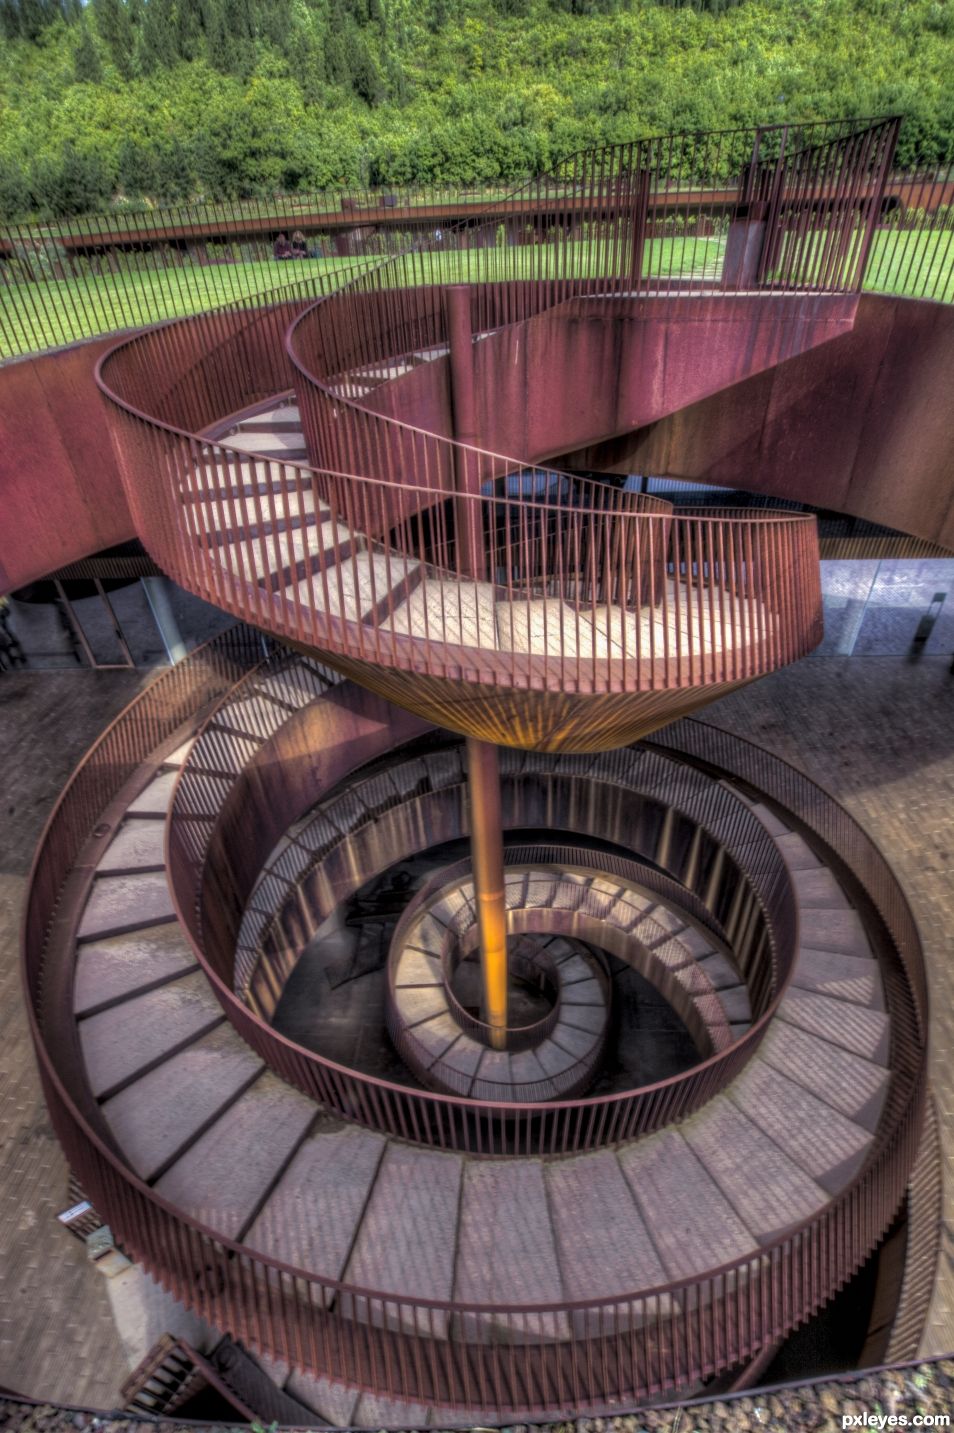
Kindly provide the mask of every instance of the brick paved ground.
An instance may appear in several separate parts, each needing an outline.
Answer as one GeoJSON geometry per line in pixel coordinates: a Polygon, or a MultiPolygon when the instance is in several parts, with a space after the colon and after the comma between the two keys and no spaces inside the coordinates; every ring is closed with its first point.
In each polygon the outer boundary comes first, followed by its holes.
{"type": "MultiPolygon", "coordinates": [[[[17,963],[19,916],[30,855],[48,809],[81,752],[137,688],[141,673],[48,672],[36,676],[0,676],[0,737],[5,758],[0,837],[0,1383],[39,1397],[110,1407],[127,1366],[102,1278],[88,1267],[80,1244],[56,1228],[53,1217],[65,1194],[66,1170],[40,1099],[20,996],[17,963]]],[[[925,1355],[954,1350],[954,988],[954,684],[946,659],[927,657],[913,665],[898,657],[818,657],[764,680],[708,709],[706,719],[760,741],[819,780],[863,822],[891,860],[911,900],[924,939],[932,989],[932,1078],[945,1131],[945,1247],[923,1348],[925,1355]]]]}
{"type": "Polygon", "coordinates": [[[126,1367],[107,1295],[106,1280],[88,1264],[82,1244],[56,1225],[55,1215],[66,1203],[67,1169],[40,1095],[20,989],[18,957],[20,914],[32,852],[49,809],[79,757],[114,714],[133,697],[144,677],[141,672],[0,674],[0,734],[4,756],[0,830],[0,1324],[0,1383],[26,1394],[108,1408],[114,1406],[126,1367]]]}

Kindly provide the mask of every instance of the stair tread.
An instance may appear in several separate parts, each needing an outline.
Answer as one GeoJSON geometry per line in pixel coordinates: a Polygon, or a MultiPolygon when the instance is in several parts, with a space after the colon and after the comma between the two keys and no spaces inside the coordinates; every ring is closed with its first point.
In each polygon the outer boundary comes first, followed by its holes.
{"type": "MultiPolygon", "coordinates": [[[[563,1295],[541,1161],[480,1160],[467,1162],[464,1176],[454,1290],[454,1300],[491,1305],[559,1301],[563,1295]]],[[[534,1340],[540,1337],[566,1337],[570,1329],[565,1315],[526,1315],[520,1332],[512,1337],[534,1340]]],[[[485,1313],[458,1316],[463,1337],[481,1330],[507,1338],[510,1321],[490,1308],[485,1313]]]]}
{"type": "Polygon", "coordinates": [[[800,943],[804,946],[814,949],[859,956],[870,956],[871,948],[862,921],[854,909],[812,908],[802,908],[800,912],[800,943]]]}
{"type": "Polygon", "coordinates": [[[314,1117],[315,1108],[311,1101],[268,1071],[156,1181],[157,1191],[193,1217],[229,1238],[237,1238],[264,1195],[282,1162],[289,1157],[314,1117]]]}
{"type": "Polygon", "coordinates": [[[77,948],[73,998],[74,1012],[78,1015],[107,1001],[132,994],[143,985],[167,975],[184,972],[195,964],[195,957],[177,922],[169,921],[133,932],[80,943],[77,948]]]}
{"type": "Polygon", "coordinates": [[[227,1024],[219,1026],[102,1104],[102,1110],[127,1161],[143,1179],[151,1179],[164,1163],[263,1067],[261,1061],[227,1024]]]}
{"type": "Polygon", "coordinates": [[[871,1134],[774,1068],[756,1056],[728,1089],[727,1094],[747,1117],[768,1133],[785,1153],[832,1195],[843,1189],[857,1171],[871,1143],[871,1134]]]}
{"type": "MultiPolygon", "coordinates": [[[[450,1299],[453,1286],[456,1236],[464,1159],[462,1155],[393,1143],[387,1147],[343,1276],[352,1285],[372,1288],[409,1298],[450,1299]]],[[[446,1315],[437,1312],[431,1324],[423,1310],[421,1329],[441,1338],[446,1335],[446,1315]]],[[[414,1315],[395,1306],[395,1315],[400,1322],[415,1321],[414,1315]]],[[[342,1310],[347,1313],[352,1301],[342,1299],[342,1310]]],[[[361,1301],[357,1301],[356,1316],[362,1317],[361,1301]]]]}
{"type": "Polygon", "coordinates": [[[265,692],[282,703],[297,709],[310,704],[320,694],[310,690],[303,682],[295,680],[291,673],[285,672],[256,677],[255,682],[256,687],[265,692]]]}
{"type": "Polygon", "coordinates": [[[387,1141],[383,1135],[324,1115],[310,1133],[249,1230],[244,1242],[253,1248],[332,1280],[341,1279],[387,1141]]]}
{"type": "Polygon", "coordinates": [[[158,923],[173,916],[174,909],[165,870],[121,875],[104,875],[95,877],[77,930],[77,938],[83,940],[132,927],[158,923]]]}
{"type": "Polygon", "coordinates": [[[164,864],[165,826],[163,822],[150,818],[129,817],[123,820],[117,833],[97,865],[97,872],[102,874],[164,864]]]}
{"type": "Polygon", "coordinates": [[[96,1096],[106,1092],[138,1072],[183,1041],[195,1035],[221,1016],[221,1010],[202,974],[196,972],[81,1020],[79,1027],[80,1041],[90,1086],[96,1096]]]}
{"type": "Polygon", "coordinates": [[[162,815],[166,814],[178,774],[176,770],[160,772],[126,808],[127,816],[140,814],[162,815]]]}
{"type": "Polygon", "coordinates": [[[669,1278],[683,1278],[699,1272],[701,1267],[715,1267],[746,1255],[756,1247],[756,1241],[728,1199],[676,1127],[671,1127],[618,1150],[619,1164],[651,1233],[669,1278]]]}
{"type": "Polygon", "coordinates": [[[810,1216],[828,1202],[827,1192],[792,1160],[758,1127],[724,1096],[716,1096],[703,1109],[680,1126],[681,1133],[748,1228],[758,1238],[767,1242],[784,1230],[810,1216]]]}
{"type": "Polygon", "coordinates": [[[794,831],[787,831],[783,834],[777,835],[775,843],[790,870],[797,871],[824,868],[824,862],[815,853],[801,835],[794,831]]]}
{"type": "Polygon", "coordinates": [[[392,594],[396,607],[402,602],[401,586],[420,565],[416,560],[362,551],[351,555],[327,570],[292,585],[300,597],[311,601],[316,611],[351,621],[359,621],[392,594]]]}
{"type": "Polygon", "coordinates": [[[792,979],[795,986],[840,1000],[881,1010],[885,1008],[884,992],[878,963],[870,956],[862,957],[801,948],[792,979]]]}
{"type": "Polygon", "coordinates": [[[718,992],[736,987],[742,983],[738,971],[730,959],[721,951],[715,950],[706,955],[701,955],[697,959],[700,968],[706,976],[714,989],[718,992]]]}
{"type": "Polygon", "coordinates": [[[769,1027],[759,1047],[759,1058],[806,1087],[831,1106],[868,1130],[875,1129],[883,1105],[890,1077],[885,1069],[866,1058],[829,1043],[814,1033],[775,1020],[769,1027]]]}
{"type": "Polygon", "coordinates": [[[881,1065],[887,1065],[889,1049],[890,1022],[886,1014],[879,1010],[853,1004],[825,995],[791,986],[779,1005],[778,1018],[881,1065]]]}
{"type": "Polygon", "coordinates": [[[666,1272],[613,1151],[605,1150],[584,1159],[556,1160],[545,1169],[564,1297],[570,1300],[618,1296],[666,1283],[666,1272]]]}
{"type": "Polygon", "coordinates": [[[494,589],[489,582],[460,582],[428,576],[424,582],[397,604],[382,625],[384,630],[454,644],[493,650],[497,644],[496,634],[494,589]]]}
{"type": "Polygon", "coordinates": [[[792,869],[790,873],[799,905],[804,910],[808,908],[822,908],[826,910],[851,910],[852,906],[846,894],[829,868],[824,866],[816,868],[792,869]]]}

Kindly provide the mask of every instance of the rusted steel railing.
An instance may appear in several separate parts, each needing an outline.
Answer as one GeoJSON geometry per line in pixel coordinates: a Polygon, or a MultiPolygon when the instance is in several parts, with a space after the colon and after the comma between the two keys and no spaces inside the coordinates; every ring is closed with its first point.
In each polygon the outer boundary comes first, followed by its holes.
{"type": "Polygon", "coordinates": [[[224,315],[177,322],[134,338],[100,364],[100,382],[109,395],[121,467],[138,528],[163,570],[200,596],[267,630],[338,657],[439,677],[564,692],[652,692],[747,680],[810,651],[822,633],[815,519],[764,513],[729,520],[671,517],[666,503],[505,459],[492,459],[503,476],[495,491],[482,492],[489,455],[398,424],[419,458],[404,483],[324,472],[299,464],[268,462],[251,473],[235,449],[194,436],[224,413],[283,388],[273,346],[298,300],[247,317],[238,336],[224,315]],[[478,588],[453,524],[452,503],[478,536],[487,585],[478,588]],[[443,483],[449,454],[480,476],[476,491],[453,498],[443,483]],[[518,497],[508,496],[507,472],[515,478],[518,497]]]}
{"type": "MultiPolygon", "coordinates": [[[[728,937],[749,992],[753,1023],[740,1039],[704,1058],[687,1071],[648,1086],[580,1098],[501,1100],[420,1090],[345,1066],[280,1034],[239,992],[240,928],[250,890],[204,881],[213,835],[207,818],[201,843],[197,815],[208,812],[206,744],[200,736],[195,763],[186,763],[177,784],[170,813],[168,847],[172,885],[185,927],[215,993],[232,1024],[272,1069],[313,1099],[367,1126],[434,1147],[483,1155],[536,1157],[582,1151],[653,1131],[700,1108],[741,1070],[764,1036],[790,980],[798,945],[797,912],[787,868],[772,838],[746,804],[716,782],[701,782],[691,768],[655,753],[643,752],[638,777],[627,776],[628,752],[602,754],[597,771],[588,759],[586,780],[633,792],[633,823],[640,791],[660,821],[647,820],[648,858],[674,862],[671,876],[648,871],[615,854],[600,854],[601,869],[624,880],[641,870],[644,884],[686,907],[691,917],[728,937]],[[668,858],[657,845],[666,811],[676,815],[665,841],[673,847],[668,858]]],[[[300,955],[328,911],[313,908],[300,883],[313,878],[321,889],[333,887],[338,903],[376,872],[350,842],[361,830],[341,839],[348,849],[343,861],[333,849],[281,886],[283,903],[261,929],[257,968],[245,970],[245,985],[268,987],[273,1009],[300,955]],[[328,861],[336,873],[329,883],[320,869],[328,861]]],[[[216,844],[216,860],[233,872],[260,870],[270,852],[256,847],[256,833],[242,825],[242,860],[227,841],[216,844]]],[[[269,765],[258,773],[266,803],[284,810],[290,794],[269,765]]],[[[375,832],[374,847],[379,850],[382,822],[401,813],[390,795],[386,814],[369,808],[363,829],[375,832]]],[[[395,849],[412,850],[414,835],[402,833],[395,838],[395,849]]],[[[297,822],[305,813],[288,805],[285,826],[297,822]]],[[[334,820],[332,804],[318,810],[317,821],[334,820]]],[[[452,788],[435,793],[436,800],[454,799],[452,788]]],[[[547,808],[560,821],[559,799],[547,808]]],[[[441,827],[444,838],[460,833],[441,827]]]]}
{"type": "MultiPolygon", "coordinates": [[[[446,251],[466,251],[488,246],[509,252],[525,277],[557,278],[560,250],[584,248],[574,261],[579,270],[604,262],[611,245],[606,235],[620,206],[634,212],[645,199],[645,217],[619,245],[620,253],[642,253],[644,277],[704,279],[730,288],[739,281],[732,227],[745,214],[764,213],[777,174],[786,166],[793,180],[789,197],[774,213],[782,247],[805,283],[827,282],[837,271],[847,279],[870,210],[876,223],[892,223],[898,211],[921,224],[951,202],[952,174],[938,174],[925,186],[922,174],[890,176],[882,202],[875,193],[881,154],[869,121],[842,121],[657,138],[621,148],[634,154],[634,164],[613,190],[610,162],[596,155],[573,155],[544,179],[479,188],[452,185],[273,196],[269,199],[147,208],[0,226],[0,358],[30,353],[188,313],[203,312],[229,301],[264,302],[290,275],[323,283],[354,261],[368,264],[439,234],[446,251]],[[795,178],[817,190],[807,211],[795,178]],[[852,190],[846,175],[867,165],[867,177],[852,190]],[[276,242],[283,233],[295,252],[276,258],[276,242]]],[[[911,292],[937,297],[937,272],[920,274],[914,245],[902,263],[911,292]]]]}
{"type": "MultiPolygon", "coordinates": [[[[847,1188],[814,1216],[774,1237],[757,1255],[629,1296],[585,1302],[488,1306],[444,1300],[405,1299],[320,1278],[223,1237],[177,1208],[134,1175],[86,1122],[57,1067],[60,1045],[38,1011],[46,961],[61,959],[58,900],[82,851],[83,826],[90,832],[136,766],[183,725],[191,697],[202,701],[231,683],[233,667],[216,675],[188,663],[152,686],[121,716],[82,764],[53,812],[36,855],[24,926],[24,971],[31,1027],[50,1116],[72,1168],[126,1250],[203,1317],[278,1358],[394,1396],[438,1406],[492,1407],[504,1412],[633,1401],[707,1377],[748,1357],[804,1320],[850,1277],[880,1238],[896,1211],[916,1151],[924,1099],[926,1002],[923,963],[914,922],[890,869],[850,817],[808,780],[771,754],[696,723],[684,734],[690,757],[754,785],[782,806],[793,796],[798,821],[823,836],[850,878],[860,883],[881,919],[887,948],[886,997],[893,1028],[891,1085],[871,1152],[847,1188]]],[[[676,751],[680,732],[668,742],[676,751]]]]}

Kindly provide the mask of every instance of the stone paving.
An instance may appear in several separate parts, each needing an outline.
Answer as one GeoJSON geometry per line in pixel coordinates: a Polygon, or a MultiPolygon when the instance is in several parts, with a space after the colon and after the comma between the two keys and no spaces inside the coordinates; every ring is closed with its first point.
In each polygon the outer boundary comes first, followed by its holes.
{"type": "Polygon", "coordinates": [[[104,1407],[113,1407],[126,1370],[104,1278],[89,1265],[82,1244],[57,1226],[54,1215],[66,1205],[68,1169],[47,1116],[38,1081],[20,987],[19,942],[21,912],[33,850],[51,806],[78,759],[112,717],[136,694],[144,680],[143,672],[0,673],[0,731],[4,756],[0,830],[0,1383],[22,1393],[104,1407]]]}
{"type": "MultiPolygon", "coordinates": [[[[18,953],[20,912],[32,850],[48,811],[79,755],[139,687],[142,672],[0,674],[0,730],[5,758],[0,830],[0,1355],[0,1383],[28,1395],[111,1408],[128,1364],[110,1307],[106,1281],[88,1266],[81,1244],[56,1228],[54,1216],[65,1200],[66,1168],[42,1105],[19,988],[18,953]]],[[[944,1129],[945,1177],[944,1246],[922,1352],[926,1355],[954,1350],[954,902],[954,682],[947,658],[819,657],[765,679],[708,709],[704,718],[763,743],[810,774],[850,809],[881,845],[909,895],[923,935],[932,991],[932,1080],[944,1129]]]]}

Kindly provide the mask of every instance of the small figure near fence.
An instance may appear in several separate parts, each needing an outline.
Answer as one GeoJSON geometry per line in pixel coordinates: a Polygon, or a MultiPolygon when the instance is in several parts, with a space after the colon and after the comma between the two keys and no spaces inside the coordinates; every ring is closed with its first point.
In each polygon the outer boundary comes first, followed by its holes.
{"type": "Polygon", "coordinates": [[[309,253],[305,237],[301,230],[295,230],[292,236],[290,247],[290,257],[295,258],[305,258],[309,257],[309,253]]]}
{"type": "Polygon", "coordinates": [[[293,257],[293,248],[284,232],[280,232],[276,238],[273,247],[273,256],[277,259],[284,260],[293,257]]]}

